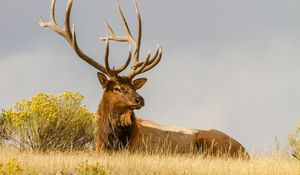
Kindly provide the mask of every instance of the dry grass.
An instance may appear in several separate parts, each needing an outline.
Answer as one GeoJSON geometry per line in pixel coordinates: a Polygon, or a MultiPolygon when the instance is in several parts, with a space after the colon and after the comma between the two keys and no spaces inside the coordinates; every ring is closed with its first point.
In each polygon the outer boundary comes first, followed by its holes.
{"type": "Polygon", "coordinates": [[[203,158],[202,156],[186,155],[156,155],[134,154],[126,152],[110,154],[106,153],[97,154],[93,152],[51,153],[45,154],[28,152],[30,153],[21,153],[14,149],[10,148],[0,148],[0,163],[14,158],[20,161],[23,168],[29,168],[37,172],[44,174],[55,174],[60,171],[66,172],[71,174],[75,172],[75,168],[84,161],[88,161],[90,165],[98,163],[108,169],[109,174],[122,174],[126,175],[143,174],[143,175],[152,174],[174,175],[179,174],[210,174],[214,175],[223,174],[232,174],[241,175],[245,174],[249,175],[262,174],[267,174],[274,175],[279,174],[286,175],[291,174],[300,175],[300,162],[297,160],[285,154],[276,154],[260,156],[252,155],[250,160],[236,160],[220,158],[203,158]]]}

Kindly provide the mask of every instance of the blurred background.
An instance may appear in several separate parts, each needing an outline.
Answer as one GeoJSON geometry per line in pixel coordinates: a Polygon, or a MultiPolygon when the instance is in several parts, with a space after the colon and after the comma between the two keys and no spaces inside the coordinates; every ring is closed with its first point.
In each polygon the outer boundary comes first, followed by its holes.
{"type": "MultiPolygon", "coordinates": [[[[230,135],[243,144],[248,150],[265,152],[274,149],[276,136],[283,148],[285,146],[288,133],[293,130],[300,118],[300,19],[300,1],[292,0],[209,0],[185,1],[163,0],[138,0],[142,15],[143,25],[142,57],[146,56],[149,48],[154,51],[158,42],[163,46],[164,54],[161,63],[152,70],[142,75],[148,78],[147,85],[138,92],[146,99],[146,106],[135,113],[139,116],[162,124],[175,125],[200,129],[216,128],[230,135]]],[[[13,106],[16,101],[27,99],[40,92],[51,93],[60,93],[66,90],[80,92],[85,98],[84,103],[95,113],[103,92],[96,76],[96,70],[78,58],[63,38],[50,30],[40,28],[38,21],[40,15],[49,20],[50,0],[29,0],[25,1],[9,0],[2,0],[0,8],[0,110],[13,106]]],[[[108,34],[104,24],[104,19],[108,20],[117,33],[123,34],[124,30],[114,0],[75,0],[71,17],[72,24],[76,26],[78,42],[81,48],[89,55],[103,64],[104,43],[97,38],[108,34]]],[[[117,66],[123,64],[127,56],[128,44],[119,44],[112,44],[110,60],[113,65],[117,66]]],[[[121,0],[121,4],[133,33],[136,33],[136,18],[133,4],[131,0],[121,0]]],[[[67,0],[57,0],[57,21],[62,25],[64,16],[67,0]]]]}

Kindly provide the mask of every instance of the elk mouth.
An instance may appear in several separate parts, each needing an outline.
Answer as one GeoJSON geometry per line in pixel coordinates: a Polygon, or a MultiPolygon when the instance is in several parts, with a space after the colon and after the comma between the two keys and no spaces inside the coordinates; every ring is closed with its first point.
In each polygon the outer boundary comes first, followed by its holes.
{"type": "Polygon", "coordinates": [[[130,105],[130,108],[133,110],[137,109],[141,109],[144,105],[145,104],[133,104],[135,105],[130,105]]]}

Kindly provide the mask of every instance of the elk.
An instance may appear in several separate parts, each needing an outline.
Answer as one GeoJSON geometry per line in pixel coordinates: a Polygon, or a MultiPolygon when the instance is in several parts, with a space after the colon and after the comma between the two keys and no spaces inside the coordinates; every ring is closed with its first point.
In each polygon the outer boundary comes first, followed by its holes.
{"type": "Polygon", "coordinates": [[[50,21],[46,23],[42,17],[40,19],[40,26],[49,28],[66,39],[69,44],[74,50],[80,58],[99,71],[97,75],[104,92],[96,114],[97,118],[96,139],[96,151],[117,151],[127,149],[130,151],[163,152],[168,151],[174,153],[193,153],[198,152],[202,154],[221,155],[227,154],[233,157],[237,156],[241,153],[247,157],[248,155],[244,147],[238,142],[229,136],[217,130],[200,130],[161,125],[153,122],[137,118],[134,113],[134,110],[138,110],[145,105],[143,97],[137,93],[137,90],[143,87],[147,80],[146,78],[139,78],[135,79],[136,76],[152,69],[160,62],[163,52],[162,47],[158,46],[152,57],[150,51],[144,61],[140,61],[140,54],[142,31],[141,17],[139,8],[135,0],[133,0],[138,22],[137,36],[133,37],[123,12],[118,1],[116,2],[125,30],[125,35],[120,35],[116,34],[106,20],[105,23],[109,33],[109,35],[99,38],[106,43],[104,58],[104,66],[85,54],[79,47],[76,38],[75,27],[71,31],[70,24],[70,17],[73,0],[68,1],[65,18],[65,25],[63,29],[58,25],[55,19],[55,5],[56,1],[52,0],[50,12],[50,21]],[[126,42],[130,45],[127,59],[124,65],[117,68],[111,68],[109,61],[109,41],[126,42]],[[120,75],[130,64],[133,56],[133,64],[130,71],[127,75],[120,75]]]}

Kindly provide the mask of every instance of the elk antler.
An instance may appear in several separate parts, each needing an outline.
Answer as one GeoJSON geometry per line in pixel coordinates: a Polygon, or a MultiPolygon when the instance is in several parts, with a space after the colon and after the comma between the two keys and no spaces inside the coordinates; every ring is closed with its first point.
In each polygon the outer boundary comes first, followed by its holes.
{"type": "Polygon", "coordinates": [[[106,21],[106,25],[109,31],[110,35],[102,38],[101,39],[106,41],[105,58],[105,67],[100,64],[93,59],[86,55],[79,47],[76,38],[76,34],[74,25],[71,33],[70,26],[70,16],[73,3],[73,0],[69,0],[67,6],[65,18],[65,24],[64,28],[59,27],[56,21],[55,16],[55,8],[56,0],[51,0],[50,17],[50,21],[46,23],[42,17],[41,17],[39,22],[41,27],[47,27],[51,29],[66,39],[70,46],[74,49],[78,56],[89,64],[103,73],[110,77],[117,77],[119,73],[125,70],[129,65],[131,60],[132,54],[131,47],[129,47],[129,52],[127,60],[125,64],[119,68],[115,70],[110,68],[109,63],[109,41],[112,40],[122,42],[127,42],[131,44],[134,48],[134,64],[131,71],[127,76],[132,79],[135,76],[139,74],[147,71],[151,69],[157,65],[160,61],[162,56],[162,47],[158,46],[156,52],[150,60],[151,55],[150,51],[145,61],[140,63],[139,59],[139,55],[141,42],[142,31],[141,18],[139,9],[135,0],[134,3],[137,15],[138,21],[138,31],[137,40],[133,37],[128,26],[127,22],[121,9],[118,0],[117,2],[117,6],[126,30],[126,35],[120,36],[115,34],[110,26],[106,21]]]}
{"type": "Polygon", "coordinates": [[[44,20],[41,16],[39,23],[41,27],[47,27],[51,29],[55,32],[64,37],[72,48],[74,49],[78,56],[88,63],[89,64],[103,73],[110,77],[115,77],[121,72],[127,68],[130,63],[132,54],[131,52],[131,48],[129,48],[129,53],[128,58],[125,64],[121,67],[116,70],[109,67],[108,56],[109,58],[109,37],[105,37],[106,42],[105,63],[105,67],[100,64],[93,59],[86,55],[79,47],[76,38],[75,28],[73,25],[73,29],[71,33],[70,24],[70,17],[73,1],[74,0],[69,0],[67,6],[65,18],[65,24],[64,28],[60,28],[56,21],[55,16],[55,8],[56,0],[52,0],[51,2],[50,15],[50,21],[48,22],[44,22],[44,20]]]}
{"type": "Polygon", "coordinates": [[[102,37],[99,39],[104,40],[111,40],[121,42],[127,42],[131,44],[134,48],[134,64],[131,71],[128,75],[128,77],[132,79],[134,77],[139,74],[143,73],[151,69],[157,65],[160,61],[162,57],[162,47],[157,46],[156,52],[155,52],[154,56],[150,59],[151,55],[150,51],[144,62],[140,62],[139,59],[141,41],[142,33],[142,27],[140,11],[137,4],[135,0],[133,0],[136,11],[138,22],[138,32],[136,40],[132,35],[122,10],[121,10],[119,2],[117,1],[117,7],[124,25],[126,31],[126,35],[117,35],[110,26],[106,20],[105,23],[107,27],[109,32],[109,36],[107,37],[102,37]]]}

